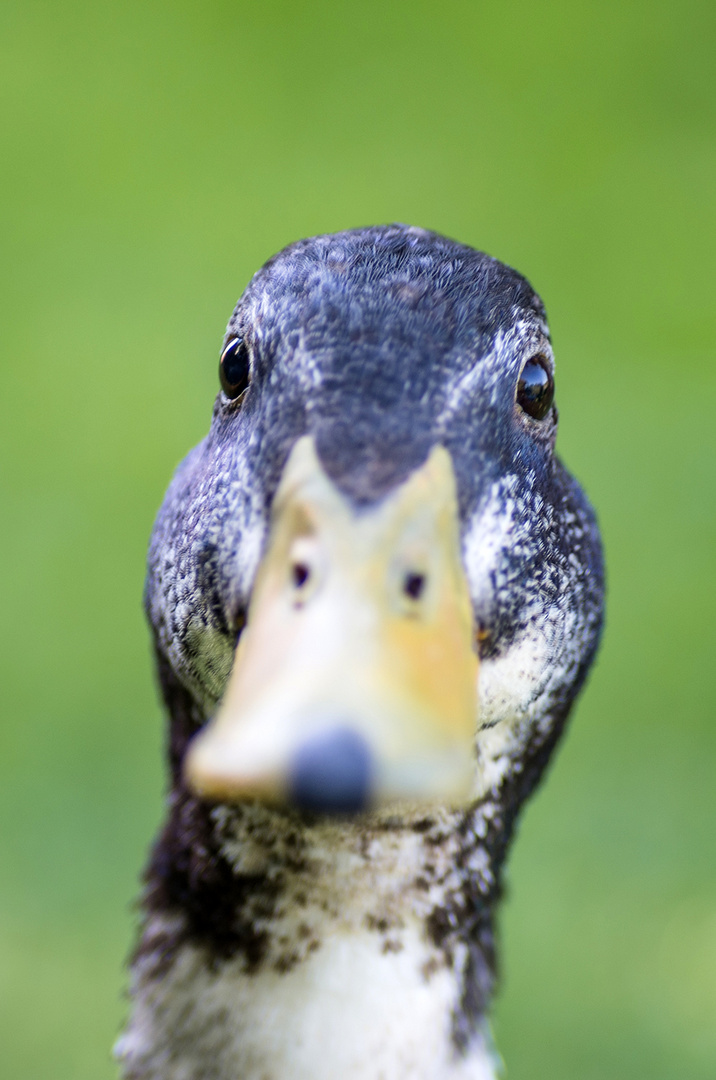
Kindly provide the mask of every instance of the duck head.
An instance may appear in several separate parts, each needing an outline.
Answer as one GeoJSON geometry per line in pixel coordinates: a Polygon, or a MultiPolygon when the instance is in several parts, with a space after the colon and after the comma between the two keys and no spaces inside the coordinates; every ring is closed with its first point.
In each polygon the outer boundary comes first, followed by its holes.
{"type": "Polygon", "coordinates": [[[288,248],[256,275],[230,319],[222,352],[221,385],[209,436],[184,463],[172,484],[153,537],[147,598],[159,647],[211,723],[194,741],[183,765],[188,783],[200,796],[235,801],[255,797],[323,810],[366,809],[402,800],[464,804],[488,790],[535,739],[544,743],[556,705],[574,694],[594,649],[600,618],[601,578],[593,521],[583,499],[554,456],[557,414],[553,399],[553,356],[542,303],[523,278],[490,258],[417,229],[395,227],[319,238],[288,248]]]}

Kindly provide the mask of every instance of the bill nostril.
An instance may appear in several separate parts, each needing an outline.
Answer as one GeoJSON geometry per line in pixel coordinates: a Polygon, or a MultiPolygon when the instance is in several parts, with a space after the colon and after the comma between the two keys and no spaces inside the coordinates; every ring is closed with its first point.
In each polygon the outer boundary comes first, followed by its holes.
{"type": "Polygon", "coordinates": [[[310,569],[305,563],[297,562],[293,564],[291,569],[292,579],[294,586],[299,589],[303,587],[307,582],[310,576],[310,569]]]}
{"type": "Polygon", "coordinates": [[[300,809],[331,814],[356,813],[367,808],[371,787],[372,759],[370,749],[362,736],[350,728],[343,727],[315,736],[301,745],[295,755],[289,775],[289,799],[300,809]]]}
{"type": "Polygon", "coordinates": [[[403,585],[404,594],[413,600],[418,600],[423,594],[426,582],[425,574],[413,572],[407,572],[404,578],[403,585]]]}

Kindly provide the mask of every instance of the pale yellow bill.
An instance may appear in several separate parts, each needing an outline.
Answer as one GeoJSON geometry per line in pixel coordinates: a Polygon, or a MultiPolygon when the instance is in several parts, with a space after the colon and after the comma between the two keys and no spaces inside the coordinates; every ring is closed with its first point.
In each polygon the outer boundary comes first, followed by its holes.
{"type": "Polygon", "coordinates": [[[355,782],[351,752],[361,764],[366,808],[403,801],[460,803],[468,799],[474,776],[478,670],[471,603],[460,557],[455,478],[448,450],[436,445],[424,465],[375,507],[356,510],[325,474],[310,436],[298,440],[288,460],[273,505],[267,549],[257,575],[246,624],[218,714],[190,745],[185,767],[189,784],[201,796],[236,801],[251,797],[302,804],[304,791],[324,787],[329,810],[335,790],[355,782]]]}

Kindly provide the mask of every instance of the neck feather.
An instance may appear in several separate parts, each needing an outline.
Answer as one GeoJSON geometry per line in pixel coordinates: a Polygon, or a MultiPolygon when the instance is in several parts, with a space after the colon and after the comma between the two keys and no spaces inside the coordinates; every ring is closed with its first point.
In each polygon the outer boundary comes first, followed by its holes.
{"type": "MultiPolygon", "coordinates": [[[[497,894],[490,849],[496,807],[485,802],[466,815],[441,811],[366,818],[350,823],[317,820],[252,804],[211,809],[182,794],[172,808],[173,834],[161,837],[150,868],[146,922],[134,966],[135,1009],[130,1027],[118,1046],[128,1080],[204,1076],[202,1062],[216,1062],[216,1080],[260,1080],[265,1077],[317,1080],[338,1076],[456,1080],[493,1077],[485,1015],[493,983],[494,953],[490,913],[497,894]],[[201,851],[215,878],[190,897],[191,857],[201,851]],[[181,859],[176,846],[180,834],[189,846],[181,859]],[[212,914],[211,897],[222,899],[212,914]]],[[[196,887],[202,866],[193,866],[196,887]]]]}
{"type": "Polygon", "coordinates": [[[170,753],[173,782],[167,821],[154,848],[146,876],[145,918],[133,965],[133,1016],[117,1047],[126,1080],[331,1080],[374,1080],[490,1080],[495,1075],[486,1016],[494,982],[493,912],[500,895],[499,873],[521,803],[537,782],[561,727],[562,717],[547,739],[538,740],[501,786],[463,813],[441,809],[366,816],[345,823],[249,804],[236,807],[212,806],[193,797],[183,785],[181,763],[187,742],[205,717],[159,655],[159,675],[172,719],[170,753]]]}

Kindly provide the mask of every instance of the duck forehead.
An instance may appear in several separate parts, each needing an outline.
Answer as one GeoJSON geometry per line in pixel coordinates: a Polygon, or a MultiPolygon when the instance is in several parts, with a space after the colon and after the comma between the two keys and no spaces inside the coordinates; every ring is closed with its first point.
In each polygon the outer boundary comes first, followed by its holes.
{"type": "Polygon", "coordinates": [[[282,355],[301,341],[305,353],[320,354],[330,363],[336,345],[369,346],[384,342],[400,347],[401,355],[417,351],[432,355],[437,363],[458,346],[473,357],[488,354],[497,332],[512,325],[516,308],[544,319],[544,310],[538,295],[521,275],[488,255],[424,230],[392,226],[351,231],[304,240],[281,251],[256,274],[233,313],[227,333],[248,333],[265,359],[282,355]]]}
{"type": "MultiPolygon", "coordinates": [[[[287,248],[256,275],[234,313],[226,334],[244,333],[254,356],[254,417],[236,418],[236,426],[256,423],[262,427],[261,458],[281,461],[294,438],[312,431],[323,466],[337,485],[359,504],[379,499],[424,461],[435,441],[459,440],[462,426],[499,427],[499,398],[512,393],[510,376],[520,363],[520,350],[506,346],[517,341],[514,326],[530,326],[534,335],[543,332],[544,313],[539,299],[524,278],[489,256],[422,230],[390,227],[315,238],[287,248]],[[458,406],[478,393],[487,386],[493,411],[464,413],[458,406]]],[[[483,444],[504,445],[505,439],[486,439],[483,444]]]]}

